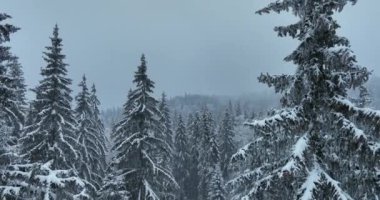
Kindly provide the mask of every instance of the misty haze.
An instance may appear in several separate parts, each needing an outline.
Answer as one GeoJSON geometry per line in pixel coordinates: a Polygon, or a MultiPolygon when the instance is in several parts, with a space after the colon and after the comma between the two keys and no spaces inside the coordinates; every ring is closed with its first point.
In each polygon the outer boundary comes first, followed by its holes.
{"type": "Polygon", "coordinates": [[[380,109],[380,55],[379,1],[373,0],[241,0],[177,1],[173,0],[53,1],[40,0],[24,1],[1,0],[0,27],[0,198],[6,200],[270,200],[380,200],[380,109]]]}

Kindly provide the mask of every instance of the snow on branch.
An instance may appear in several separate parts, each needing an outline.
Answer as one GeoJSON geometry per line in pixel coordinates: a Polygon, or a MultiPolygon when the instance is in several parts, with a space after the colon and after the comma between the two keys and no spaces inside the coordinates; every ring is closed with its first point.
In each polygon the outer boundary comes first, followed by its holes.
{"type": "Polygon", "coordinates": [[[302,185],[299,191],[300,196],[301,195],[299,199],[302,200],[312,200],[313,198],[313,191],[316,189],[317,185],[320,181],[321,176],[321,172],[320,167],[316,167],[311,171],[310,171],[306,180],[302,185]]]}
{"type": "Polygon", "coordinates": [[[368,145],[371,150],[374,154],[379,153],[380,153],[380,142],[369,142],[368,145]]]}
{"type": "Polygon", "coordinates": [[[234,163],[240,161],[246,161],[246,160],[250,155],[250,153],[249,152],[254,148],[256,144],[263,140],[263,139],[264,138],[260,137],[254,140],[254,141],[247,144],[241,148],[234,154],[231,156],[230,163],[234,163]]]}
{"type": "Polygon", "coordinates": [[[353,135],[354,139],[361,140],[367,140],[367,136],[365,135],[364,131],[356,127],[356,125],[346,118],[342,114],[338,113],[334,113],[334,114],[337,118],[337,123],[340,127],[340,129],[349,133],[353,135]]]}
{"type": "Polygon", "coordinates": [[[250,126],[259,131],[267,134],[273,132],[277,129],[286,128],[291,130],[293,129],[297,129],[301,126],[303,122],[302,114],[302,110],[300,107],[298,107],[292,108],[291,109],[287,108],[279,110],[276,114],[270,117],[260,120],[255,120],[251,122],[244,124],[250,126]]]}
{"type": "Polygon", "coordinates": [[[1,197],[12,196],[16,197],[19,196],[21,187],[13,186],[0,186],[1,196],[1,197]]]}
{"type": "Polygon", "coordinates": [[[261,74],[258,78],[259,82],[267,84],[270,87],[274,87],[276,93],[280,93],[285,91],[288,90],[291,85],[293,85],[295,79],[293,75],[269,75],[268,73],[266,74],[261,74]]]}
{"type": "Polygon", "coordinates": [[[380,153],[380,142],[378,142],[370,141],[364,131],[360,129],[352,122],[339,113],[334,113],[335,117],[337,117],[337,118],[336,122],[339,127],[341,130],[351,134],[355,140],[366,146],[370,149],[373,154],[380,153]]]}
{"type": "Polygon", "coordinates": [[[281,178],[281,167],[277,168],[278,169],[273,170],[273,166],[274,167],[282,166],[286,160],[284,159],[277,162],[264,164],[264,165],[252,170],[248,171],[241,175],[231,180],[226,183],[227,188],[234,190],[238,190],[243,188],[247,189],[247,186],[250,186],[250,191],[245,195],[238,194],[237,196],[233,197],[233,199],[245,199],[249,200],[256,194],[261,191],[266,190],[272,185],[276,178],[281,178]]]}
{"type": "Polygon", "coordinates": [[[318,163],[314,163],[314,169],[310,171],[306,180],[302,185],[299,191],[299,195],[300,195],[299,199],[302,200],[313,200],[315,191],[317,191],[319,186],[321,185],[325,185],[331,187],[334,191],[333,197],[334,197],[339,200],[353,200],[352,197],[342,190],[339,185],[339,182],[330,177],[320,166],[318,163]]]}
{"type": "Polygon", "coordinates": [[[265,190],[269,188],[272,184],[274,179],[278,173],[279,170],[274,170],[273,173],[257,181],[256,180],[253,186],[247,195],[244,196],[240,199],[245,200],[249,200],[253,198],[251,197],[255,195],[254,194],[258,193],[259,190],[265,190]]]}
{"type": "Polygon", "coordinates": [[[30,195],[29,192],[24,192],[32,189],[34,192],[34,194],[43,194],[44,199],[50,199],[55,196],[57,192],[61,189],[70,186],[74,184],[76,189],[72,191],[74,199],[90,199],[86,188],[95,189],[87,182],[85,182],[81,179],[73,175],[72,170],[56,170],[52,169],[53,160],[43,163],[13,165],[9,166],[7,172],[11,180],[16,183],[19,187],[18,189],[13,186],[13,189],[8,186],[3,186],[6,187],[3,191],[10,192],[21,192],[26,194],[19,196],[30,195]]]}
{"type": "Polygon", "coordinates": [[[269,164],[267,165],[265,165],[252,170],[250,170],[242,174],[235,178],[234,178],[226,183],[226,186],[230,188],[235,188],[238,186],[247,184],[255,180],[259,179],[264,173],[264,168],[266,168],[270,166],[269,164]]]}
{"type": "Polygon", "coordinates": [[[276,1],[275,3],[271,3],[266,7],[260,10],[256,11],[256,13],[261,15],[262,14],[267,14],[271,12],[281,13],[279,12],[284,11],[288,11],[292,4],[293,3],[294,5],[293,1],[289,0],[283,0],[281,1],[276,1]]]}
{"type": "Polygon", "coordinates": [[[52,160],[40,166],[40,170],[45,171],[47,175],[36,175],[35,178],[42,182],[46,184],[54,184],[61,187],[64,187],[66,182],[75,182],[75,184],[81,187],[85,187],[85,183],[80,179],[75,177],[68,177],[68,174],[70,174],[70,170],[52,170],[51,167],[53,160],[52,160]]]}
{"type": "Polygon", "coordinates": [[[152,170],[154,174],[160,174],[162,175],[169,180],[177,188],[179,188],[179,186],[175,179],[174,179],[172,174],[156,164],[153,160],[144,149],[142,152],[142,153],[144,156],[148,161],[151,165],[152,170]]]}
{"type": "MultiPolygon", "coordinates": [[[[160,200],[160,198],[159,198],[151,187],[149,183],[145,180],[143,181],[144,185],[146,194],[144,199],[156,200],[160,200]]],[[[138,198],[141,199],[143,198],[138,198]]]]}
{"type": "Polygon", "coordinates": [[[334,197],[335,197],[339,200],[353,200],[353,198],[341,189],[339,185],[339,182],[330,177],[326,172],[322,171],[323,174],[326,180],[327,184],[333,188],[335,192],[334,193],[334,197]]]}
{"type": "MultiPolygon", "coordinates": [[[[293,173],[295,171],[299,170],[301,166],[302,166],[305,159],[304,156],[304,154],[307,149],[309,145],[308,144],[309,140],[307,136],[307,134],[305,134],[305,135],[299,138],[295,145],[294,145],[292,154],[290,159],[282,169],[281,171],[284,173],[285,172],[289,172],[293,173]]],[[[282,175],[283,174],[279,175],[282,176],[282,175]]]]}
{"type": "Polygon", "coordinates": [[[380,111],[371,109],[369,108],[360,108],[356,106],[356,105],[346,98],[341,96],[338,96],[333,99],[332,105],[332,109],[336,111],[337,112],[341,113],[345,111],[352,114],[352,115],[356,115],[358,120],[361,120],[371,122],[376,126],[380,126],[380,111]]]}

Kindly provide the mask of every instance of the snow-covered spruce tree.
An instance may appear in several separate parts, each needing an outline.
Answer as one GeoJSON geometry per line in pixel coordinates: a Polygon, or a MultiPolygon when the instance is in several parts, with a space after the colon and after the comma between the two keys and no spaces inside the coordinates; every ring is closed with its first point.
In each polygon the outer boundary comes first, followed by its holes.
{"type": "Polygon", "coordinates": [[[187,199],[189,188],[189,168],[190,162],[189,145],[189,138],[187,134],[186,128],[181,115],[179,113],[176,127],[174,144],[175,150],[174,162],[174,167],[173,172],[174,176],[178,183],[180,187],[179,194],[177,198],[179,200],[183,200],[187,199]]]}
{"type": "Polygon", "coordinates": [[[214,121],[211,113],[206,106],[202,110],[200,125],[200,132],[201,134],[199,143],[201,144],[199,148],[199,157],[198,172],[200,179],[198,187],[199,193],[198,199],[211,199],[212,193],[217,191],[211,191],[211,187],[213,183],[211,174],[217,172],[214,170],[218,167],[220,172],[220,154],[219,149],[216,138],[216,134],[214,126],[214,121]]]}
{"type": "MultiPolygon", "coordinates": [[[[167,103],[167,98],[165,93],[162,93],[161,98],[158,105],[159,110],[161,113],[161,117],[160,121],[164,126],[164,130],[158,130],[157,134],[158,133],[156,137],[161,139],[165,141],[170,147],[170,149],[173,149],[173,135],[172,126],[171,115],[169,107],[167,103]]],[[[170,170],[170,172],[172,171],[173,167],[173,156],[174,152],[171,152],[171,153],[167,155],[163,154],[158,149],[157,156],[158,160],[158,164],[165,168],[170,170]]],[[[162,199],[168,200],[173,199],[173,198],[172,194],[178,191],[174,190],[171,190],[175,188],[165,187],[169,190],[167,191],[163,191],[163,194],[167,194],[170,196],[162,196],[161,200],[162,199]]]]}
{"type": "Polygon", "coordinates": [[[198,187],[199,191],[199,195],[198,199],[215,200],[226,200],[225,196],[224,183],[222,175],[221,166],[221,161],[218,143],[217,144],[216,132],[214,126],[214,121],[211,112],[205,106],[202,111],[200,126],[201,137],[200,142],[200,150],[199,160],[198,171],[200,178],[199,186],[198,187]]]}
{"type": "Polygon", "coordinates": [[[190,153],[190,162],[188,167],[189,169],[189,178],[188,182],[187,195],[188,199],[193,199],[197,200],[199,195],[198,188],[200,179],[198,171],[199,161],[200,142],[199,142],[201,138],[200,127],[200,117],[198,112],[197,112],[193,114],[189,114],[187,126],[187,131],[189,135],[190,153]]]}
{"type": "Polygon", "coordinates": [[[162,117],[161,121],[164,125],[165,126],[164,137],[163,139],[165,139],[167,143],[171,146],[173,145],[173,135],[172,128],[171,124],[172,124],[171,120],[169,107],[167,103],[167,98],[165,93],[162,93],[162,95],[159,104],[159,109],[162,115],[162,117]]]}
{"type": "Polygon", "coordinates": [[[211,171],[209,176],[210,178],[208,186],[208,196],[207,200],[226,200],[226,194],[224,180],[222,174],[219,161],[216,163],[215,163],[211,171]]]}
{"type": "Polygon", "coordinates": [[[3,123],[0,126],[7,126],[7,128],[11,132],[3,134],[9,134],[7,138],[10,142],[14,144],[18,137],[23,125],[24,121],[24,113],[22,107],[25,99],[19,99],[20,95],[24,95],[25,91],[25,86],[22,82],[19,86],[18,82],[23,80],[21,68],[18,75],[14,73],[19,64],[16,57],[10,52],[10,47],[4,45],[10,41],[10,35],[16,32],[19,28],[9,24],[2,22],[12,17],[4,13],[0,13],[0,117],[3,123]]]}
{"type": "Polygon", "coordinates": [[[13,68],[9,66],[16,62],[16,57],[10,53],[10,47],[6,46],[6,43],[10,41],[10,36],[18,30],[18,28],[10,24],[4,23],[4,21],[12,17],[4,13],[0,13],[0,146],[0,197],[9,199],[17,193],[19,187],[13,185],[8,174],[7,167],[15,162],[18,158],[15,144],[19,138],[20,132],[23,126],[24,116],[23,110],[20,109],[22,105],[18,100],[17,96],[21,90],[18,89],[15,84],[21,76],[19,77],[12,73],[13,68]]]}
{"type": "Polygon", "coordinates": [[[229,106],[225,111],[223,118],[219,127],[220,149],[221,168],[223,175],[224,179],[229,179],[229,173],[228,168],[230,161],[231,156],[236,152],[236,149],[235,144],[233,140],[235,135],[234,128],[234,124],[235,124],[233,116],[231,115],[232,109],[231,111],[229,106]]]}
{"type": "MultiPolygon", "coordinates": [[[[114,142],[113,150],[116,152],[111,164],[111,168],[114,177],[105,182],[105,184],[100,192],[102,198],[106,197],[109,199],[126,199],[126,193],[130,199],[139,200],[156,200],[170,196],[165,192],[172,188],[178,186],[171,173],[170,170],[159,164],[159,159],[170,155],[172,151],[169,144],[163,139],[165,129],[165,125],[160,121],[162,115],[158,108],[158,101],[151,96],[154,86],[154,82],[148,78],[145,58],[143,54],[141,58],[141,65],[139,65],[133,81],[137,87],[129,93],[127,102],[124,105],[124,110],[123,119],[116,125],[112,134],[112,138],[114,142]],[[158,156],[157,151],[160,151],[158,156]]],[[[174,197],[175,194],[170,194],[174,197]]]]}
{"type": "Polygon", "coordinates": [[[62,48],[62,40],[58,35],[58,27],[55,26],[51,40],[51,46],[46,47],[47,51],[44,54],[44,59],[47,63],[46,67],[42,69],[41,74],[43,77],[36,89],[36,98],[32,103],[36,113],[35,119],[31,120],[32,123],[25,127],[25,132],[20,140],[21,152],[23,163],[9,166],[9,175],[13,177],[15,182],[21,187],[17,192],[18,198],[57,199],[84,199],[89,198],[86,189],[86,183],[77,176],[74,166],[80,156],[78,149],[75,132],[76,122],[70,104],[72,100],[70,86],[72,81],[67,76],[66,64],[64,62],[65,55],[61,54],[62,48]]]}
{"type": "Polygon", "coordinates": [[[101,114],[99,108],[100,104],[101,104],[97,96],[97,92],[95,84],[92,84],[90,94],[90,105],[92,109],[92,116],[97,136],[99,139],[99,149],[102,149],[99,159],[99,167],[102,167],[98,169],[97,169],[103,178],[105,174],[107,166],[107,161],[106,159],[108,151],[109,146],[106,146],[110,143],[105,133],[105,127],[102,119],[101,118],[101,114]]]}
{"type": "Polygon", "coordinates": [[[78,126],[76,131],[77,133],[77,141],[80,145],[81,158],[77,165],[77,167],[80,177],[86,180],[92,184],[98,189],[100,188],[104,174],[105,152],[104,139],[99,133],[98,124],[97,126],[98,121],[95,121],[94,112],[95,114],[94,108],[92,104],[89,91],[87,87],[86,78],[84,75],[83,78],[79,85],[81,89],[76,98],[77,105],[75,109],[75,117],[76,117],[78,126]]]}
{"type": "Polygon", "coordinates": [[[300,41],[300,45],[285,60],[294,63],[297,67],[296,73],[292,75],[271,76],[267,74],[259,76],[259,81],[274,87],[276,91],[284,94],[281,100],[283,108],[275,111],[275,115],[261,120],[255,120],[249,124],[262,136],[238,151],[233,157],[233,160],[242,161],[250,157],[254,159],[261,158],[266,158],[252,163],[251,167],[227,184],[235,194],[234,199],[378,199],[380,192],[379,185],[380,151],[379,134],[380,112],[365,108],[361,108],[350,102],[347,92],[351,89],[360,88],[368,79],[369,73],[367,69],[358,65],[350,47],[347,39],[336,34],[339,25],[332,17],[334,13],[342,11],[346,3],[356,3],[356,0],[323,0],[319,1],[295,0],[283,0],[270,4],[257,13],[281,12],[290,10],[300,20],[293,24],[274,28],[280,37],[290,36],[300,41]],[[285,142],[281,144],[277,142],[279,138],[286,138],[285,142]],[[272,155],[267,157],[260,155],[264,153],[272,155]]]}
{"type": "MultiPolygon", "coordinates": [[[[107,146],[107,138],[105,134],[105,129],[103,121],[101,120],[101,116],[99,108],[100,104],[100,102],[97,96],[97,91],[95,85],[96,84],[92,84],[90,95],[90,104],[92,109],[92,113],[93,121],[95,122],[96,130],[98,137],[102,140],[99,142],[101,142],[102,148],[106,151],[108,151],[107,146]]],[[[101,155],[100,161],[103,168],[103,171],[105,171],[106,166],[106,162],[105,158],[106,156],[106,152],[101,152],[105,154],[103,155],[101,155]]]]}

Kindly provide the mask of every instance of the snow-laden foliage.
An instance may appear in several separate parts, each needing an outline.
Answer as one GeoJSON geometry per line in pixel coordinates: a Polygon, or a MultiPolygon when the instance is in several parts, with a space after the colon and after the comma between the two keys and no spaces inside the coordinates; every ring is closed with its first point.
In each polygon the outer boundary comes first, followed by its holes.
{"type": "Polygon", "coordinates": [[[223,117],[219,127],[220,149],[221,168],[223,175],[224,178],[227,179],[229,178],[229,172],[228,168],[230,161],[231,156],[236,152],[235,142],[233,140],[235,136],[235,132],[234,128],[235,124],[235,120],[232,114],[232,106],[230,106],[230,107],[226,109],[223,117]]]}
{"type": "Polygon", "coordinates": [[[174,194],[170,194],[173,189],[177,189],[178,185],[171,174],[171,170],[166,168],[160,160],[171,156],[172,150],[170,146],[164,138],[165,125],[161,122],[162,114],[158,108],[158,101],[151,96],[154,86],[154,82],[148,78],[146,73],[147,69],[144,54],[141,58],[141,65],[139,65],[133,81],[136,85],[136,88],[130,91],[128,95],[128,99],[124,106],[124,113],[123,118],[114,128],[112,135],[114,142],[112,149],[116,153],[111,163],[110,171],[114,171],[114,176],[123,181],[120,185],[116,187],[108,182],[106,182],[100,193],[110,194],[113,193],[121,193],[117,189],[127,190],[130,198],[138,200],[149,199],[155,200],[163,197],[167,198],[172,195],[174,199],[174,194]]]}
{"type": "Polygon", "coordinates": [[[192,194],[188,194],[190,190],[189,185],[190,174],[189,170],[190,160],[190,148],[189,137],[187,134],[186,128],[181,115],[178,116],[175,134],[174,147],[175,147],[174,152],[175,152],[174,157],[173,173],[175,178],[179,184],[180,188],[178,196],[178,200],[183,200],[188,198],[186,197],[192,194]]]}
{"type": "Polygon", "coordinates": [[[159,102],[158,108],[162,115],[161,123],[165,124],[164,125],[164,138],[163,138],[172,148],[173,144],[173,136],[171,122],[172,124],[171,120],[169,107],[167,102],[167,98],[165,93],[162,93],[162,96],[159,102]]]}
{"type": "Polygon", "coordinates": [[[201,131],[200,126],[201,120],[198,112],[197,112],[193,114],[190,114],[188,118],[187,129],[189,136],[190,134],[189,140],[189,144],[194,144],[190,146],[190,160],[188,168],[189,168],[188,194],[187,198],[192,199],[198,199],[199,197],[199,192],[198,188],[200,180],[200,176],[198,172],[198,167],[200,164],[200,151],[201,145],[202,145],[200,141],[201,139],[201,131]]]}
{"type": "Polygon", "coordinates": [[[18,30],[18,28],[5,22],[12,17],[4,13],[0,13],[0,196],[1,198],[14,196],[19,190],[21,188],[13,184],[12,179],[9,175],[8,170],[8,166],[16,163],[18,159],[17,142],[24,124],[24,118],[25,112],[24,108],[25,104],[25,89],[23,73],[17,57],[12,54],[9,47],[5,45],[10,41],[10,36],[18,30]]]}
{"type": "Polygon", "coordinates": [[[368,79],[370,72],[364,67],[357,64],[355,56],[351,50],[348,39],[337,35],[338,23],[332,17],[337,12],[341,12],[348,3],[356,3],[356,0],[329,0],[315,1],[279,0],[258,11],[259,14],[274,12],[291,11],[299,20],[291,25],[275,27],[275,30],[280,37],[289,36],[300,41],[300,45],[284,60],[293,63],[297,66],[296,74],[275,76],[263,74],[259,77],[259,81],[275,88],[275,91],[282,94],[281,101],[283,108],[274,112],[272,116],[246,123],[255,129],[255,135],[258,139],[241,149],[232,158],[234,167],[238,167],[240,162],[250,162],[249,166],[227,184],[235,195],[233,199],[378,199],[380,192],[379,178],[376,174],[380,164],[378,147],[379,139],[380,112],[364,107],[369,102],[363,85],[368,79]],[[359,101],[351,102],[347,91],[360,89],[359,101]]]}
{"type": "Polygon", "coordinates": [[[200,133],[199,144],[200,142],[199,151],[199,155],[198,174],[200,178],[198,188],[199,194],[198,198],[201,199],[211,200],[212,199],[221,199],[225,198],[224,189],[223,179],[220,167],[220,160],[221,162],[219,147],[217,140],[214,122],[211,112],[205,106],[202,110],[201,118],[199,126],[200,133]]]}
{"type": "Polygon", "coordinates": [[[18,58],[11,53],[9,46],[6,46],[6,43],[10,41],[10,35],[20,29],[12,25],[4,22],[12,17],[4,13],[0,13],[0,116],[5,124],[0,124],[0,126],[4,126],[3,125],[12,127],[10,135],[7,137],[14,137],[11,139],[13,143],[18,139],[20,130],[23,128],[24,118],[23,106],[25,106],[24,96],[25,94],[25,86],[23,82],[23,76],[20,65],[18,62],[18,58]]]}
{"type": "Polygon", "coordinates": [[[91,199],[86,188],[87,183],[77,176],[75,171],[71,169],[63,170],[57,170],[54,166],[54,160],[50,160],[45,163],[21,164],[17,164],[9,166],[6,174],[11,180],[8,184],[12,185],[6,187],[5,186],[1,196],[12,199],[16,198],[27,199],[41,199],[45,200],[60,199],[71,199],[76,200],[87,199],[91,199]]]}
{"type": "Polygon", "coordinates": [[[99,128],[98,123],[102,123],[96,120],[94,107],[92,104],[89,91],[88,90],[85,76],[83,76],[83,79],[80,83],[81,90],[76,97],[77,105],[75,109],[75,114],[77,121],[78,127],[76,131],[77,133],[77,141],[80,145],[81,158],[77,168],[79,172],[81,177],[91,183],[97,188],[101,186],[104,175],[105,161],[105,153],[106,151],[104,137],[102,132],[99,132],[99,128]]]}
{"type": "Polygon", "coordinates": [[[208,195],[207,200],[226,200],[226,194],[225,189],[224,180],[222,176],[222,172],[220,167],[220,163],[216,163],[212,169],[210,173],[210,179],[208,185],[208,195]]]}
{"type": "Polygon", "coordinates": [[[20,164],[15,164],[8,166],[8,173],[12,178],[12,186],[19,186],[19,195],[25,198],[38,197],[42,199],[58,199],[62,198],[71,199],[78,199],[89,198],[86,188],[88,184],[79,178],[75,169],[75,165],[80,157],[78,149],[79,145],[76,141],[75,131],[76,123],[71,106],[72,97],[70,96],[71,90],[69,87],[72,81],[66,77],[67,72],[66,65],[63,61],[65,57],[62,53],[62,40],[58,35],[58,27],[55,26],[51,40],[51,46],[46,47],[44,59],[48,65],[40,71],[43,78],[35,90],[36,94],[36,98],[32,103],[33,115],[33,119],[28,120],[29,124],[25,127],[22,137],[19,141],[21,149],[20,164]]]}
{"type": "MultiPolygon", "coordinates": [[[[103,122],[101,118],[101,114],[99,109],[100,103],[100,102],[97,96],[97,92],[95,84],[92,84],[92,85],[89,98],[89,102],[91,107],[93,120],[97,135],[100,139],[101,144],[98,144],[102,146],[103,147],[99,147],[104,149],[105,150],[109,150],[105,148],[108,141],[106,136],[105,133],[105,127],[103,122]]],[[[103,172],[105,170],[106,166],[105,160],[102,160],[100,161],[103,168],[103,172]]],[[[100,152],[105,154],[107,153],[105,152],[100,152]]],[[[106,155],[102,155],[103,158],[106,155]]]]}
{"type": "MultiPolygon", "coordinates": [[[[159,120],[162,125],[163,123],[163,130],[158,130],[156,134],[156,137],[166,142],[169,146],[169,148],[172,152],[168,153],[170,154],[163,155],[159,149],[157,152],[158,164],[167,169],[172,170],[174,166],[173,153],[174,155],[173,147],[174,149],[173,142],[173,133],[171,115],[169,107],[167,100],[167,97],[165,93],[162,93],[161,98],[158,103],[158,108],[161,113],[161,119],[159,120]]],[[[165,191],[161,191],[162,195],[160,195],[162,199],[168,199],[166,200],[175,199],[173,195],[173,194],[177,193],[177,188],[165,187],[165,191]]],[[[165,180],[162,181],[165,182],[165,180]]]]}

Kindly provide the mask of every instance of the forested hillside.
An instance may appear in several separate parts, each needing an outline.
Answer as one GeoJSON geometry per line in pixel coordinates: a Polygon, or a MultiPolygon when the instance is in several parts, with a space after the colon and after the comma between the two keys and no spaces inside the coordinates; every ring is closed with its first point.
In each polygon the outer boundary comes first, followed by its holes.
{"type": "Polygon", "coordinates": [[[348,38],[338,35],[340,26],[334,15],[343,11],[346,6],[356,4],[356,0],[283,0],[270,3],[256,13],[260,15],[264,14],[290,12],[296,17],[292,24],[279,25],[273,29],[279,37],[289,37],[297,42],[297,46],[284,60],[295,66],[294,73],[274,75],[264,72],[257,79],[275,92],[263,91],[240,95],[210,95],[188,94],[181,96],[171,96],[156,91],[156,86],[160,81],[150,74],[151,67],[148,56],[142,54],[140,58],[135,58],[134,74],[127,74],[131,79],[132,88],[125,88],[125,104],[112,107],[101,103],[96,85],[104,81],[90,82],[84,73],[80,81],[74,82],[69,73],[70,59],[63,53],[65,48],[58,24],[54,25],[44,49],[40,49],[44,65],[40,67],[40,78],[36,87],[26,86],[23,67],[13,49],[11,41],[14,34],[22,29],[11,23],[11,16],[0,12],[0,196],[2,200],[89,200],[93,199],[104,200],[284,200],[354,200],[380,200],[380,111],[374,109],[380,108],[380,79],[372,75],[372,71],[358,63],[348,38]],[[29,90],[33,93],[32,98],[26,94],[29,90]]]}

